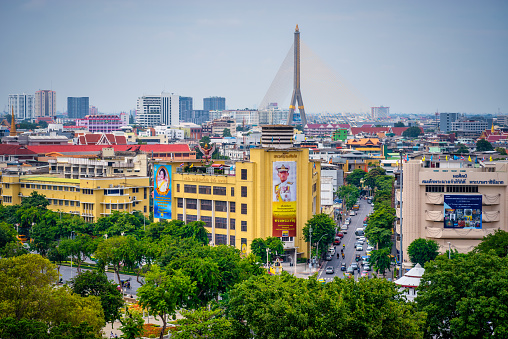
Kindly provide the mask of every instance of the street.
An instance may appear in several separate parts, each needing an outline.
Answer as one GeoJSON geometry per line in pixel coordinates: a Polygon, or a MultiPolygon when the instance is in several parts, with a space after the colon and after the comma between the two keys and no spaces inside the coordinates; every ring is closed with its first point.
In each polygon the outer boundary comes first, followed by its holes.
{"type": "MultiPolygon", "coordinates": [[[[368,214],[372,212],[373,208],[366,200],[361,199],[359,202],[360,206],[357,215],[351,216],[351,222],[349,225],[347,232],[341,240],[341,244],[335,246],[336,252],[331,261],[324,261],[318,275],[318,278],[322,278],[326,281],[332,281],[335,276],[343,279],[345,271],[341,271],[340,268],[342,262],[346,262],[346,268],[354,262],[355,262],[355,255],[359,254],[364,257],[366,254],[365,250],[368,245],[365,241],[363,247],[363,251],[356,251],[354,245],[356,241],[355,230],[363,227],[363,221],[368,214]],[[334,274],[326,274],[325,270],[327,266],[333,266],[335,271],[334,274]],[[345,256],[344,260],[340,256],[340,251],[344,244],[346,245],[344,250],[345,256]],[[340,258],[337,258],[337,251],[339,255],[340,258]]],[[[361,269],[360,271],[355,271],[355,280],[360,276],[361,269]]],[[[350,215],[344,216],[344,220],[349,216],[350,215]]],[[[371,275],[372,271],[370,271],[369,276],[371,275]]],[[[339,232],[340,230],[340,224],[339,226],[339,232]]]]}

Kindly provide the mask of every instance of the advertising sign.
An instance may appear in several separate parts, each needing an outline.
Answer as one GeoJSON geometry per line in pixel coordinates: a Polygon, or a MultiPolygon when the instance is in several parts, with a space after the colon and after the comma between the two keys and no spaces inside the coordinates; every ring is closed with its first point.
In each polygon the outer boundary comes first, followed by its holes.
{"type": "Polygon", "coordinates": [[[272,236],[279,237],[285,236],[292,237],[296,237],[296,216],[297,178],[296,173],[297,167],[295,161],[275,161],[273,164],[272,183],[273,181],[272,218],[273,222],[272,227],[272,236]]]}
{"type": "Polygon", "coordinates": [[[171,219],[172,217],[171,208],[172,204],[171,183],[172,178],[171,175],[171,166],[155,164],[154,167],[154,217],[162,219],[171,219]]]}
{"type": "Polygon", "coordinates": [[[444,228],[482,229],[482,195],[444,195],[444,228]]]}

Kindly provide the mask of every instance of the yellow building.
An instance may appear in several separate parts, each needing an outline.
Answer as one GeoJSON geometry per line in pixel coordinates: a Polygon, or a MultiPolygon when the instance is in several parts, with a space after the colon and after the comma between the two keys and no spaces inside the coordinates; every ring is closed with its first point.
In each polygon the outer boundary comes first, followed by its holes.
{"type": "Polygon", "coordinates": [[[110,214],[114,211],[124,211],[128,212],[139,211],[149,216],[149,205],[150,189],[148,177],[120,177],[70,179],[47,175],[3,175],[1,179],[2,189],[2,200],[4,205],[20,204],[23,198],[30,195],[34,191],[46,197],[50,203],[48,209],[81,216],[88,222],[95,222],[101,217],[110,214]]]}
{"type": "MultiPolygon", "coordinates": [[[[320,162],[309,162],[309,150],[297,148],[282,149],[264,148],[250,149],[250,161],[236,162],[234,168],[228,167],[224,169],[209,167],[208,172],[202,173],[207,169],[198,162],[190,163],[180,167],[181,162],[158,163],[155,167],[155,218],[161,213],[168,219],[169,208],[173,218],[187,222],[199,220],[205,222],[211,243],[232,245],[248,253],[253,239],[277,236],[283,240],[286,251],[293,256],[295,247],[300,257],[308,257],[308,245],[304,240],[302,229],[310,218],[320,211],[320,162]],[[167,206],[159,208],[157,199],[159,171],[171,172],[171,190],[161,190],[173,195],[165,202],[171,201],[171,207],[167,206]]],[[[162,180],[166,174],[161,173],[162,180]]]]}

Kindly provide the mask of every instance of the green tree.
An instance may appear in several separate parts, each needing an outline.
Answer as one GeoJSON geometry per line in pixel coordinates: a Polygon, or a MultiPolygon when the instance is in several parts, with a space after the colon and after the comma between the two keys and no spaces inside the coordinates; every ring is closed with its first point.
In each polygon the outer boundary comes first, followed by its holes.
{"type": "Polygon", "coordinates": [[[342,199],[343,199],[343,203],[346,208],[347,209],[351,209],[356,203],[357,202],[360,195],[360,191],[356,186],[352,185],[343,185],[345,186],[340,186],[338,190],[337,191],[337,196],[342,199]]]}
{"type": "Polygon", "coordinates": [[[376,178],[379,176],[383,176],[386,174],[386,170],[384,168],[377,166],[378,167],[371,168],[364,178],[364,181],[366,185],[372,188],[376,188],[376,178]]]}
{"type": "Polygon", "coordinates": [[[57,218],[55,213],[51,211],[46,211],[40,220],[31,227],[30,232],[31,243],[30,244],[31,249],[36,250],[40,254],[45,257],[52,245],[57,239],[57,234],[59,233],[59,229],[57,225],[57,218]]]}
{"type": "Polygon", "coordinates": [[[354,186],[359,187],[361,186],[361,179],[363,179],[365,177],[366,173],[364,170],[360,169],[355,169],[354,171],[349,174],[346,178],[347,183],[354,186]]]}
{"type": "Polygon", "coordinates": [[[0,222],[0,255],[2,255],[3,250],[8,243],[18,241],[16,237],[16,232],[13,226],[8,224],[5,222],[0,222]]]}
{"type": "Polygon", "coordinates": [[[58,325],[52,326],[42,321],[30,319],[23,319],[17,320],[11,317],[0,318],[0,337],[4,339],[58,339],[62,338],[71,339],[99,339],[103,337],[94,331],[93,327],[84,322],[77,325],[73,325],[68,323],[62,323],[58,325]]]}
{"type": "Polygon", "coordinates": [[[139,312],[132,312],[127,311],[125,315],[120,320],[121,325],[122,325],[119,329],[123,332],[121,338],[128,339],[133,339],[138,338],[143,331],[144,320],[142,316],[139,312]]]}
{"type": "Polygon", "coordinates": [[[491,143],[484,139],[479,139],[476,143],[476,151],[478,152],[493,151],[494,149],[491,143]]]}
{"type": "Polygon", "coordinates": [[[232,323],[224,315],[224,311],[221,309],[214,309],[200,308],[194,311],[181,310],[181,315],[184,317],[175,321],[178,326],[178,331],[172,333],[172,338],[179,339],[183,339],[194,338],[198,339],[203,338],[227,338],[232,337],[233,332],[232,323]]]}
{"type": "Polygon", "coordinates": [[[416,138],[421,135],[423,135],[423,133],[420,127],[414,126],[413,126],[407,129],[402,133],[403,137],[410,138],[416,138]]]}
{"type": "Polygon", "coordinates": [[[232,136],[229,128],[224,128],[223,133],[223,137],[230,137],[232,136]]]}
{"type": "Polygon", "coordinates": [[[492,254],[472,253],[464,257],[461,256],[451,260],[441,255],[425,266],[425,272],[420,283],[416,300],[418,309],[427,313],[425,329],[427,337],[448,338],[508,338],[508,295],[505,291],[508,284],[508,257],[501,258],[492,254]]]}
{"type": "Polygon", "coordinates": [[[508,253],[508,232],[501,230],[496,230],[494,234],[489,234],[483,238],[481,242],[475,247],[474,252],[479,253],[488,253],[492,251],[500,257],[507,257],[508,253]]]}
{"type": "Polygon", "coordinates": [[[336,226],[334,220],[330,218],[327,214],[321,213],[323,214],[315,214],[312,218],[308,220],[303,228],[303,232],[304,238],[306,242],[310,242],[310,230],[312,227],[312,239],[313,243],[317,243],[319,240],[319,253],[317,253],[320,259],[322,253],[326,252],[328,249],[327,245],[333,242],[335,236],[335,232],[336,226]]]}
{"type": "Polygon", "coordinates": [[[105,321],[113,323],[116,320],[120,318],[121,308],[124,303],[121,292],[116,288],[117,286],[115,283],[108,281],[106,274],[104,272],[94,271],[85,271],[73,278],[70,283],[71,288],[73,292],[83,297],[90,296],[95,296],[99,298],[104,314],[105,321]]]}
{"type": "Polygon", "coordinates": [[[81,266],[85,261],[88,258],[94,253],[97,247],[98,240],[94,240],[91,236],[85,235],[79,235],[72,239],[64,239],[60,241],[59,246],[61,251],[71,257],[73,261],[77,264],[77,271],[79,275],[81,272],[81,266]]]}
{"type": "Polygon", "coordinates": [[[48,250],[47,257],[51,262],[55,264],[57,268],[58,274],[60,277],[60,269],[63,262],[68,260],[69,254],[65,248],[55,243],[53,243],[53,246],[48,250]]]}
{"type": "Polygon", "coordinates": [[[94,255],[97,259],[101,265],[108,265],[112,267],[115,274],[117,278],[118,283],[120,284],[120,271],[124,264],[132,259],[132,253],[130,251],[132,248],[129,243],[129,238],[127,237],[118,236],[109,238],[99,243],[95,252],[94,255]]]}
{"type": "Polygon", "coordinates": [[[183,221],[177,220],[172,220],[169,222],[164,222],[164,228],[160,234],[166,235],[164,234],[170,235],[174,237],[185,238],[194,238],[200,243],[204,245],[208,244],[209,242],[207,234],[208,232],[205,227],[206,224],[202,221],[196,221],[190,222],[186,225],[183,221]]]}
{"type": "Polygon", "coordinates": [[[463,154],[461,153],[467,153],[465,154],[469,153],[469,150],[467,146],[463,144],[459,143],[457,145],[458,149],[457,147],[457,153],[463,154]]]}
{"type": "Polygon", "coordinates": [[[35,207],[35,208],[46,209],[49,204],[49,202],[44,195],[39,194],[35,191],[31,191],[33,192],[28,197],[24,197],[22,200],[21,206],[24,208],[35,207]]]}
{"type": "Polygon", "coordinates": [[[374,250],[371,252],[370,261],[374,270],[375,270],[380,273],[384,276],[386,270],[390,271],[390,256],[391,252],[389,247],[385,247],[378,250],[374,250]]]}
{"type": "Polygon", "coordinates": [[[508,155],[506,151],[506,148],[498,147],[496,147],[495,150],[496,151],[501,155],[508,155]]]}
{"type": "Polygon", "coordinates": [[[405,124],[402,122],[396,122],[394,125],[394,127],[405,127],[405,124]]]}
{"type": "Polygon", "coordinates": [[[433,260],[438,256],[439,245],[436,241],[432,240],[422,239],[424,238],[418,238],[413,241],[408,247],[407,251],[410,259],[413,264],[419,263],[423,268],[426,262],[433,260]]]}
{"type": "Polygon", "coordinates": [[[265,240],[261,238],[256,238],[252,241],[251,246],[251,252],[255,255],[259,257],[263,263],[267,262],[267,253],[266,249],[268,248],[270,250],[269,261],[271,262],[273,257],[277,254],[280,255],[284,252],[283,244],[279,237],[269,237],[265,240]]]}
{"type": "Polygon", "coordinates": [[[180,271],[175,271],[171,274],[162,269],[157,265],[153,265],[151,269],[146,276],[146,283],[138,289],[138,300],[140,305],[148,309],[150,313],[160,318],[163,324],[160,339],[163,337],[163,333],[167,326],[168,316],[175,316],[177,310],[186,307],[189,302],[189,297],[193,294],[196,283],[191,281],[191,279],[180,271]]]}

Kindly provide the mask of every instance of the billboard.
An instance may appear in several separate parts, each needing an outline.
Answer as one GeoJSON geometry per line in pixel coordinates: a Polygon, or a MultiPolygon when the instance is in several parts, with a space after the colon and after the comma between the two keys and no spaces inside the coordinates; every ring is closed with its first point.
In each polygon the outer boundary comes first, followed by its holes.
{"type": "Polygon", "coordinates": [[[172,202],[171,186],[172,182],[171,171],[173,167],[166,165],[155,164],[154,167],[154,218],[167,219],[172,219],[172,214],[171,210],[172,202]]]}
{"type": "Polygon", "coordinates": [[[444,195],[444,228],[482,229],[482,195],[444,195]]]}
{"type": "Polygon", "coordinates": [[[272,192],[273,196],[272,201],[272,236],[279,237],[296,237],[296,221],[297,187],[297,166],[295,161],[274,161],[272,168],[272,192]]]}

